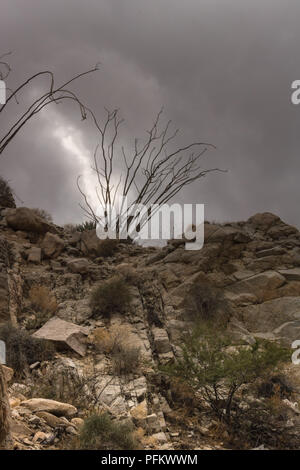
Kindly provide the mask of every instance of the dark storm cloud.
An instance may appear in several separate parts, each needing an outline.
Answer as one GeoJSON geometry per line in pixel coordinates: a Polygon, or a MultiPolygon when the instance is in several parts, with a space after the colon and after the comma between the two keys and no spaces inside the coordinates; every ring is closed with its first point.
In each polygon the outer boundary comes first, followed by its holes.
{"type": "MultiPolygon", "coordinates": [[[[183,191],[182,200],[189,202],[205,202],[208,218],[221,220],[244,219],[256,212],[268,210],[277,213],[287,221],[299,225],[298,197],[300,109],[290,104],[290,83],[300,77],[300,61],[298,52],[300,36],[298,25],[300,6],[299,1],[197,0],[153,0],[149,2],[139,0],[35,1],[2,0],[0,22],[1,51],[13,50],[11,80],[17,82],[28,75],[44,68],[52,68],[60,81],[101,61],[102,65],[99,72],[79,82],[73,87],[101,118],[103,106],[120,107],[127,124],[125,137],[139,134],[149,126],[158,109],[164,104],[166,116],[182,129],[184,142],[200,138],[215,144],[218,148],[205,161],[206,166],[227,168],[229,173],[212,175],[183,191]]],[[[97,137],[91,125],[82,122],[74,106],[58,106],[34,119],[7,150],[0,167],[1,172],[12,181],[25,205],[44,207],[51,212],[59,223],[81,219],[75,177],[88,169],[88,155],[93,151],[97,137]]]]}

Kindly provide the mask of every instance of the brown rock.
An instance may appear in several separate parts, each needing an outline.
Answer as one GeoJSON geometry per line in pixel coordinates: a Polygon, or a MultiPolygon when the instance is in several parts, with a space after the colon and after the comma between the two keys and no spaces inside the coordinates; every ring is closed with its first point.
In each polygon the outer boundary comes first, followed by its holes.
{"type": "Polygon", "coordinates": [[[74,273],[78,273],[83,274],[88,272],[90,268],[90,262],[85,258],[78,258],[68,261],[67,264],[68,268],[74,273]]]}
{"type": "Polygon", "coordinates": [[[87,255],[90,255],[99,256],[100,251],[100,247],[102,242],[98,237],[95,229],[91,230],[88,230],[84,232],[82,232],[80,242],[80,248],[83,253],[87,255]]]}
{"type": "Polygon", "coordinates": [[[261,304],[248,306],[241,309],[240,310],[244,324],[250,332],[263,332],[261,333],[271,332],[277,328],[288,322],[296,320],[300,320],[300,297],[283,297],[265,302],[261,304]]]}
{"type": "Polygon", "coordinates": [[[4,365],[2,365],[2,367],[6,381],[6,382],[10,382],[14,374],[14,370],[11,368],[4,365]]]}
{"type": "Polygon", "coordinates": [[[154,345],[157,353],[160,354],[167,353],[171,351],[171,347],[167,331],[161,328],[153,328],[152,331],[153,336],[154,340],[154,345]]]}
{"type": "Polygon", "coordinates": [[[56,416],[55,415],[45,411],[41,411],[36,413],[36,415],[40,418],[44,419],[44,420],[49,426],[53,428],[60,427],[65,427],[69,425],[68,421],[66,421],[56,416]]]}
{"type": "Polygon", "coordinates": [[[280,287],[285,283],[285,279],[282,275],[275,271],[266,271],[238,282],[227,288],[228,291],[236,294],[247,293],[253,294],[257,297],[259,301],[262,301],[269,298],[270,292],[272,292],[280,287]]]}
{"type": "Polygon", "coordinates": [[[27,436],[31,436],[33,433],[33,431],[27,426],[23,423],[14,421],[12,419],[11,426],[11,430],[12,434],[16,435],[27,436]]]}
{"type": "Polygon", "coordinates": [[[42,248],[44,255],[48,258],[57,258],[63,250],[65,245],[64,246],[64,242],[58,235],[47,232],[45,236],[42,243],[42,248]]]}
{"type": "Polygon", "coordinates": [[[283,238],[289,237],[290,235],[294,235],[298,233],[298,230],[294,227],[284,224],[280,224],[282,225],[275,226],[270,228],[267,233],[273,240],[277,240],[283,238]]]}
{"type": "Polygon", "coordinates": [[[72,424],[77,428],[75,429],[80,429],[84,423],[84,420],[81,418],[72,418],[71,423],[72,424]]]}
{"type": "Polygon", "coordinates": [[[130,413],[133,418],[139,421],[144,420],[147,418],[148,413],[148,409],[146,400],[144,400],[135,407],[130,410],[130,413]]]}
{"type": "Polygon", "coordinates": [[[32,247],[28,252],[28,259],[27,257],[28,262],[39,263],[41,262],[41,252],[42,254],[41,248],[37,247],[32,247]]]}
{"type": "Polygon", "coordinates": [[[65,403],[59,402],[54,400],[41,398],[34,398],[21,402],[21,406],[29,409],[35,413],[44,411],[57,416],[61,416],[72,417],[77,414],[77,409],[72,405],[65,403]]]}
{"type": "Polygon", "coordinates": [[[271,213],[267,212],[263,213],[258,213],[248,219],[247,223],[251,224],[254,228],[259,229],[265,231],[269,229],[272,226],[282,221],[281,220],[278,216],[277,216],[271,213]]]}
{"type": "Polygon", "coordinates": [[[299,296],[300,296],[300,281],[291,281],[284,285],[280,288],[277,290],[278,296],[279,297],[299,296]]]}
{"type": "Polygon", "coordinates": [[[292,281],[300,281],[300,268],[295,268],[291,269],[279,270],[278,272],[286,278],[287,280],[292,281]]]}
{"type": "Polygon", "coordinates": [[[45,233],[49,231],[54,232],[56,231],[55,227],[47,222],[36,214],[33,210],[23,207],[7,210],[6,215],[6,219],[8,226],[16,230],[21,230],[27,232],[41,233],[45,233]]]}
{"type": "Polygon", "coordinates": [[[41,431],[39,431],[34,435],[33,440],[34,443],[39,442],[41,442],[47,440],[49,436],[50,435],[41,431]]]}

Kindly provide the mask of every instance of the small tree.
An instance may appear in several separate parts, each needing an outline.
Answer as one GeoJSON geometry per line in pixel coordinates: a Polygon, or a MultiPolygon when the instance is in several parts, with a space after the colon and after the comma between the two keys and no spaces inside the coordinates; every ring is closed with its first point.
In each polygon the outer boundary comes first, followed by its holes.
{"type": "Polygon", "coordinates": [[[209,324],[201,324],[186,338],[182,346],[182,357],[173,365],[162,368],[166,373],[180,378],[191,386],[205,400],[220,419],[230,422],[233,400],[238,390],[244,385],[252,383],[258,378],[275,369],[283,361],[289,357],[288,350],[273,342],[263,341],[257,341],[251,346],[232,346],[230,339],[226,334],[219,332],[209,324]]]}

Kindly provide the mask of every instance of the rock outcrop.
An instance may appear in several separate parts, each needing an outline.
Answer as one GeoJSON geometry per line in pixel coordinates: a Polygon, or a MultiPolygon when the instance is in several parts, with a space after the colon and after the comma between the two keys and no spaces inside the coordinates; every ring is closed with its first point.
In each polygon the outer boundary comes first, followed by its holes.
{"type": "MultiPolygon", "coordinates": [[[[42,327],[33,332],[33,337],[51,341],[56,346],[56,357],[50,361],[38,361],[31,365],[28,383],[18,383],[13,375],[9,381],[13,422],[13,434],[17,448],[55,448],[62,436],[75,436],[85,414],[82,408],[31,394],[31,389],[46,376],[53,377],[53,384],[58,387],[71,377],[83,386],[89,402],[106,411],[115,419],[125,419],[142,428],[148,440],[143,448],[181,449],[222,448],[221,441],[212,444],[210,422],[201,424],[201,433],[183,425],[187,417],[173,417],[172,401],[178,390],[171,390],[157,372],[157,366],[173,361],[180,352],[178,344],[182,335],[190,324],[189,309],[205,310],[206,306],[201,301],[201,291],[211,286],[220,294],[221,304],[216,293],[215,311],[228,313],[228,331],[234,339],[252,346],[257,338],[283,340],[289,347],[295,339],[300,339],[300,234],[296,228],[284,223],[278,216],[269,213],[257,214],[244,222],[228,224],[205,224],[205,243],[201,251],[188,251],[184,249],[184,240],[172,240],[163,248],[143,247],[132,244],[118,244],[113,254],[106,258],[99,256],[101,243],[94,230],[83,232],[68,233],[41,219],[28,208],[2,210],[1,236],[12,245],[20,267],[20,274],[24,283],[22,305],[17,321],[20,327],[26,327],[32,311],[28,292],[33,285],[46,285],[56,299],[58,306],[54,317],[46,319],[42,327]],[[121,276],[130,289],[131,303],[122,314],[113,312],[110,319],[94,314],[89,305],[91,291],[98,285],[115,276],[121,276]],[[122,339],[122,343],[138,351],[141,358],[139,366],[123,373],[117,363],[121,356],[114,355],[114,345],[122,339]],[[189,299],[195,285],[199,287],[200,297],[190,305],[189,299]]],[[[1,319],[9,320],[7,301],[7,270],[4,264],[0,276],[0,297],[1,319]]],[[[193,398],[188,395],[184,400],[193,403],[193,398]]],[[[291,419],[295,420],[296,411],[291,410],[291,419]]],[[[193,409],[198,423],[198,409],[193,409]]]]}

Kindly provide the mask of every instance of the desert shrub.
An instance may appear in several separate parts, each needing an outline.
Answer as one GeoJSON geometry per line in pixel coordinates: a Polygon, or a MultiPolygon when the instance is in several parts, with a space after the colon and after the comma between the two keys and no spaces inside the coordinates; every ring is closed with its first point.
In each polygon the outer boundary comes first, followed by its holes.
{"type": "Polygon", "coordinates": [[[119,375],[127,375],[136,371],[140,363],[140,348],[132,346],[130,343],[130,338],[128,328],[119,325],[115,327],[112,327],[110,331],[104,328],[98,328],[93,333],[93,343],[96,350],[109,356],[112,362],[112,373],[119,375]]]}
{"type": "Polygon", "coordinates": [[[293,392],[293,387],[287,382],[286,378],[282,375],[273,375],[260,383],[257,387],[257,393],[258,397],[271,398],[280,396],[281,399],[285,398],[289,398],[293,392]]]}
{"type": "Polygon", "coordinates": [[[167,366],[162,369],[170,375],[180,378],[194,389],[210,407],[217,417],[230,423],[232,407],[238,390],[243,386],[251,384],[257,379],[275,370],[283,362],[290,358],[290,351],[273,342],[263,341],[256,341],[252,346],[233,346],[229,337],[224,333],[217,330],[214,325],[204,324],[199,324],[186,338],[182,346],[182,356],[172,365],[167,366]]]}
{"type": "Polygon", "coordinates": [[[96,227],[96,223],[97,222],[89,220],[91,221],[86,221],[80,224],[76,225],[76,231],[82,232],[95,229],[96,227]]]}
{"type": "Polygon", "coordinates": [[[120,276],[122,276],[125,281],[133,285],[138,285],[139,282],[141,278],[140,274],[137,270],[136,268],[131,265],[125,263],[121,263],[123,264],[118,265],[118,272],[120,276]]]}
{"type": "Polygon", "coordinates": [[[282,450],[299,450],[300,438],[296,427],[287,427],[286,424],[290,415],[290,411],[287,405],[283,402],[279,396],[273,397],[264,401],[253,401],[248,408],[241,413],[237,413],[232,420],[230,426],[226,428],[229,435],[227,443],[231,448],[242,449],[251,449],[256,448],[262,445],[265,449],[282,450]]]}
{"type": "Polygon", "coordinates": [[[68,224],[64,224],[63,227],[64,230],[69,233],[73,233],[77,231],[77,225],[70,223],[66,223],[68,224]]]}
{"type": "Polygon", "coordinates": [[[0,206],[10,208],[15,208],[16,206],[14,198],[13,192],[8,182],[4,178],[0,176],[0,206]]]}
{"type": "Polygon", "coordinates": [[[114,346],[111,357],[113,368],[113,372],[118,375],[127,375],[136,371],[140,362],[140,348],[120,343],[114,346]]]}
{"type": "Polygon", "coordinates": [[[106,354],[110,354],[114,347],[118,339],[118,336],[116,335],[111,334],[106,328],[96,328],[93,332],[92,334],[92,338],[90,338],[90,341],[93,345],[96,351],[102,353],[106,354]]]}
{"type": "Polygon", "coordinates": [[[49,223],[53,223],[53,219],[51,214],[45,210],[43,209],[37,208],[33,208],[32,210],[35,214],[49,223]]]}
{"type": "Polygon", "coordinates": [[[117,276],[115,276],[110,279],[105,281],[94,289],[91,294],[90,301],[90,306],[95,316],[99,314],[105,317],[110,317],[110,315],[116,312],[123,313],[129,305],[131,301],[132,297],[131,293],[130,288],[123,279],[117,276]]]}
{"type": "Polygon", "coordinates": [[[39,328],[45,323],[54,315],[57,310],[57,304],[56,299],[54,296],[46,286],[33,286],[29,292],[29,300],[32,308],[35,312],[35,319],[27,321],[26,326],[29,329],[34,329],[39,328]]]}
{"type": "Polygon", "coordinates": [[[80,432],[79,439],[79,449],[100,450],[133,450],[137,448],[137,444],[133,436],[133,427],[127,423],[123,423],[112,420],[108,413],[101,414],[94,414],[90,416],[85,420],[80,432]]]}
{"type": "Polygon", "coordinates": [[[107,239],[109,238],[102,240],[101,241],[101,242],[97,251],[98,256],[104,257],[104,258],[113,256],[115,253],[118,247],[118,240],[112,239],[107,239]]]}
{"type": "Polygon", "coordinates": [[[190,408],[190,407],[194,408],[196,400],[195,393],[194,389],[188,384],[175,377],[170,382],[169,388],[171,393],[171,397],[173,404],[177,404],[186,408],[190,408]]]}
{"type": "Polygon", "coordinates": [[[185,297],[185,310],[188,317],[197,321],[213,321],[224,324],[227,322],[230,316],[229,307],[221,290],[213,286],[207,282],[197,281],[192,284],[185,297]]]}
{"type": "Polygon", "coordinates": [[[28,370],[28,366],[38,361],[50,360],[54,355],[54,349],[51,343],[44,340],[32,337],[26,331],[13,327],[9,324],[0,325],[0,339],[4,341],[6,345],[6,353],[7,365],[13,368],[16,376],[22,376],[28,370]]]}

